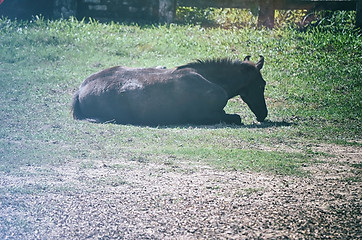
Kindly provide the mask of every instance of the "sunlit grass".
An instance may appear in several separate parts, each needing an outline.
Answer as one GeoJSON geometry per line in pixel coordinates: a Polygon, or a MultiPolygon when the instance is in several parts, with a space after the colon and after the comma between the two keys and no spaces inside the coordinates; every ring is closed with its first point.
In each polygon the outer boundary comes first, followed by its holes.
{"type": "Polygon", "coordinates": [[[265,29],[259,30],[246,26],[230,29],[214,27],[208,28],[198,24],[145,25],[129,25],[114,23],[105,24],[94,21],[87,22],[74,19],[50,21],[38,18],[30,22],[18,22],[5,19],[0,20],[0,98],[2,102],[0,109],[0,172],[13,172],[25,165],[59,164],[84,159],[88,163],[120,158],[127,160],[158,161],[166,160],[170,155],[191,163],[199,162],[223,169],[246,171],[264,171],[276,174],[301,174],[300,164],[309,163],[312,157],[304,148],[297,149],[301,154],[275,150],[276,143],[298,148],[292,144],[308,141],[329,141],[341,143],[355,142],[361,138],[361,73],[362,67],[360,55],[362,43],[361,36],[351,28],[339,33],[329,26],[309,29],[302,31],[293,28],[265,29]],[[166,66],[170,68],[198,59],[226,57],[243,59],[247,55],[253,55],[252,60],[257,61],[260,54],[264,55],[266,62],[262,72],[267,84],[265,93],[269,110],[268,120],[278,123],[289,123],[264,127],[255,122],[255,117],[239,98],[232,99],[226,107],[227,112],[240,114],[246,126],[240,127],[219,125],[215,126],[170,126],[155,128],[146,127],[92,124],[71,119],[70,107],[72,95],[82,81],[89,75],[102,69],[116,65],[124,65],[136,67],[166,66]],[[267,147],[268,151],[260,150],[267,147]]]}

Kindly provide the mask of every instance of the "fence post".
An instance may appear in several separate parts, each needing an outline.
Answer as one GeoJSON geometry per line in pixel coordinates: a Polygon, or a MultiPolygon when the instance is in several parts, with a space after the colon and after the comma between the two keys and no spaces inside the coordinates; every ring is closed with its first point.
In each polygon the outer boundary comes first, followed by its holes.
{"type": "Polygon", "coordinates": [[[258,13],[258,27],[265,26],[269,28],[273,28],[274,26],[275,6],[274,0],[259,0],[258,13]]]}
{"type": "Polygon", "coordinates": [[[77,14],[77,1],[75,0],[55,0],[54,3],[53,16],[56,18],[68,18],[71,16],[76,16],[77,14]]]}
{"type": "Polygon", "coordinates": [[[362,0],[358,0],[356,3],[356,27],[361,29],[362,31],[362,0]]]}
{"type": "Polygon", "coordinates": [[[159,21],[169,23],[173,21],[175,17],[176,11],[176,0],[159,0],[159,21]]]}

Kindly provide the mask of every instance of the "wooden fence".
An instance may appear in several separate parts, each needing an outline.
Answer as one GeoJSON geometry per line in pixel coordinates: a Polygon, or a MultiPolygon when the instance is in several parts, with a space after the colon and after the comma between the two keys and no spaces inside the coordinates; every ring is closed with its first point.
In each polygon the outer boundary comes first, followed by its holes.
{"type": "Polygon", "coordinates": [[[123,20],[123,19],[168,22],[172,22],[175,17],[176,10],[178,6],[184,6],[206,8],[206,7],[227,8],[241,8],[258,9],[258,26],[274,27],[274,15],[276,9],[306,9],[310,11],[327,10],[357,10],[356,21],[356,25],[362,29],[362,0],[38,0],[36,5],[33,0],[4,0],[0,7],[0,15],[11,17],[24,18],[29,18],[33,15],[42,14],[43,16],[56,18],[63,17],[75,16],[79,18],[88,17],[99,19],[110,19],[123,20]]]}

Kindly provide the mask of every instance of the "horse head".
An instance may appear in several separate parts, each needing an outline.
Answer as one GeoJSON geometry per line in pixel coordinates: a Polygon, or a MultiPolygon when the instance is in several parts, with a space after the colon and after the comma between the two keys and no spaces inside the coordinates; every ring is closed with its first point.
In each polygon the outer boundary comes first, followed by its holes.
{"type": "Polygon", "coordinates": [[[260,71],[263,67],[264,63],[264,57],[260,55],[260,60],[255,64],[250,61],[250,56],[245,57],[244,61],[247,65],[248,85],[244,87],[240,90],[239,94],[242,99],[249,107],[256,117],[259,122],[263,122],[267,116],[268,112],[267,107],[265,102],[264,93],[266,83],[261,74],[260,71]]]}

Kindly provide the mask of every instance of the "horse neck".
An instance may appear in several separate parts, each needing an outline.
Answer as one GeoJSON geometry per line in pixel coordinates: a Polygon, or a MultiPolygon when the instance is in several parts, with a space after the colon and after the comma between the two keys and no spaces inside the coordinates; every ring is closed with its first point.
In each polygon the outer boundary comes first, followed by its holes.
{"type": "Polygon", "coordinates": [[[234,72],[238,69],[232,66],[228,67],[222,67],[215,65],[217,66],[203,67],[202,67],[195,69],[196,71],[209,81],[214,83],[220,86],[227,92],[229,99],[237,95],[242,85],[240,82],[240,80],[236,78],[237,74],[234,72]]]}

